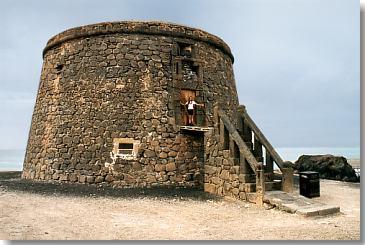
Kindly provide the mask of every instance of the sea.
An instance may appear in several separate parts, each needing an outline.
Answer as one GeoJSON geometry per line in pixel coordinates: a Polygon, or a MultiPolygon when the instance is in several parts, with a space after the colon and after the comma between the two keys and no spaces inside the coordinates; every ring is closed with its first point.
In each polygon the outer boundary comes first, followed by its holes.
{"type": "Polygon", "coordinates": [[[319,155],[330,154],[336,156],[342,156],[346,158],[347,159],[360,159],[360,148],[342,148],[336,147],[338,148],[323,147],[317,148],[313,147],[309,147],[303,148],[297,147],[299,148],[277,148],[275,149],[285,162],[286,161],[290,161],[294,162],[302,155],[319,155]]]}
{"type": "MultiPolygon", "coordinates": [[[[290,161],[294,162],[302,155],[316,155],[331,154],[337,156],[342,156],[348,159],[360,159],[360,148],[329,148],[322,147],[324,148],[276,148],[276,150],[281,157],[285,161],[290,161]]],[[[0,171],[20,171],[22,170],[25,153],[25,149],[0,149],[0,171]]]]}

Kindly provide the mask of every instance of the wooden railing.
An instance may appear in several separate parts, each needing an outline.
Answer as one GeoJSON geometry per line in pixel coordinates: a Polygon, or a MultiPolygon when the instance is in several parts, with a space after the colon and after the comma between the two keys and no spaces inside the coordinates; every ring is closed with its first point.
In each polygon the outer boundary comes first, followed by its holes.
{"type": "Polygon", "coordinates": [[[259,168],[260,163],[256,159],[241,137],[237,130],[223,111],[219,110],[218,114],[220,122],[219,123],[219,128],[220,142],[222,142],[223,148],[227,148],[224,150],[231,150],[232,154],[235,155],[234,151],[234,144],[232,148],[232,145],[234,142],[237,146],[240,154],[239,157],[241,163],[247,162],[255,173],[259,168]]]}
{"type": "Polygon", "coordinates": [[[218,131],[219,137],[220,146],[222,150],[229,150],[232,158],[235,159],[239,158],[240,172],[244,177],[246,182],[251,182],[251,176],[255,176],[256,190],[256,202],[259,206],[263,204],[263,198],[265,191],[265,176],[262,162],[257,161],[257,160],[249,148],[243,140],[241,136],[225,113],[216,106],[214,111],[216,124],[214,128],[218,131]]]}
{"type": "Polygon", "coordinates": [[[245,142],[253,152],[256,159],[261,160],[262,162],[263,156],[263,146],[265,149],[265,164],[266,172],[273,172],[273,163],[274,161],[282,172],[284,168],[284,161],[279,155],[261,131],[254,122],[246,111],[245,106],[241,105],[238,110],[239,118],[238,126],[241,130],[240,131],[242,137],[245,142]],[[251,141],[253,137],[253,142],[251,141]]]}
{"type": "Polygon", "coordinates": [[[221,150],[229,150],[232,158],[238,160],[241,173],[247,176],[247,182],[256,182],[257,203],[258,202],[262,203],[264,192],[265,194],[265,179],[273,181],[273,175],[274,161],[282,173],[282,190],[286,192],[293,192],[293,174],[292,169],[286,168],[285,163],[248,114],[244,106],[239,106],[237,115],[233,115],[238,120],[235,126],[223,110],[220,110],[216,104],[214,110],[214,119],[215,123],[214,127],[219,137],[219,139],[221,150]],[[265,158],[263,155],[265,149],[265,158]],[[256,179],[252,179],[253,175],[256,179]]]}

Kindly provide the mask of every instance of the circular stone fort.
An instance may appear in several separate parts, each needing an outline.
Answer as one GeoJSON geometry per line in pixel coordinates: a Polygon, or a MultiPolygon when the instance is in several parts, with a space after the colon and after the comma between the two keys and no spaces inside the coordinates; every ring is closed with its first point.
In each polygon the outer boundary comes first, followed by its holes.
{"type": "Polygon", "coordinates": [[[219,38],[202,30],[170,23],[126,21],[122,22],[108,22],[78,27],[64,31],[49,40],[43,52],[43,67],[31,125],[22,174],[22,178],[52,181],[60,181],[107,185],[115,187],[139,187],[172,186],[199,187],[210,193],[247,200],[254,196],[257,203],[262,203],[265,188],[281,188],[286,191],[292,191],[292,171],[285,172],[283,161],[247,113],[245,107],[239,105],[233,71],[233,56],[227,44],[219,38]],[[273,167],[274,162],[283,171],[282,182],[274,182],[273,167]]]}
{"type": "Polygon", "coordinates": [[[96,24],[73,28],[60,33],[49,40],[43,52],[43,64],[38,92],[32,120],[23,171],[23,178],[31,179],[54,180],[88,183],[109,183],[114,186],[199,185],[203,184],[204,144],[204,130],[213,125],[213,107],[216,102],[231,116],[238,105],[238,101],[232,65],[233,59],[230,49],[220,38],[201,30],[175,24],[158,22],[127,22],[97,23],[96,24]],[[185,104],[190,97],[199,104],[194,111],[194,126],[202,131],[181,130],[187,123],[188,116],[185,104]]]}

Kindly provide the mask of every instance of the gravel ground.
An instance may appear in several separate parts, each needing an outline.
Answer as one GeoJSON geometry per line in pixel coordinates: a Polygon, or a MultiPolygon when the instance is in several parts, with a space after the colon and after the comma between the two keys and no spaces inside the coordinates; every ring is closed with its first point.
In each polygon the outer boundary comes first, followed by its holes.
{"type": "Polygon", "coordinates": [[[360,240],[360,183],[349,183],[327,180],[321,180],[321,197],[315,199],[327,204],[340,205],[341,213],[329,216],[306,218],[298,215],[286,213],[267,206],[263,207],[258,207],[253,204],[240,201],[233,201],[215,197],[196,189],[155,188],[151,189],[116,189],[100,186],[94,186],[78,184],[55,183],[20,180],[20,172],[0,172],[0,240],[109,240],[113,239],[122,240],[215,240],[360,240]]]}

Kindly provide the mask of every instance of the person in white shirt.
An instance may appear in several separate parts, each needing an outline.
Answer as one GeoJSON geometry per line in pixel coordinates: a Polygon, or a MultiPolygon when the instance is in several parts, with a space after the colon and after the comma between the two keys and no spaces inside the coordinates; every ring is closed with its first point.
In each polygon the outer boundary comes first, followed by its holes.
{"type": "Polygon", "coordinates": [[[195,124],[194,119],[194,114],[195,106],[202,106],[203,108],[204,104],[200,104],[194,101],[191,96],[190,96],[188,100],[184,105],[187,106],[188,118],[188,124],[186,125],[193,125],[195,124]]]}

